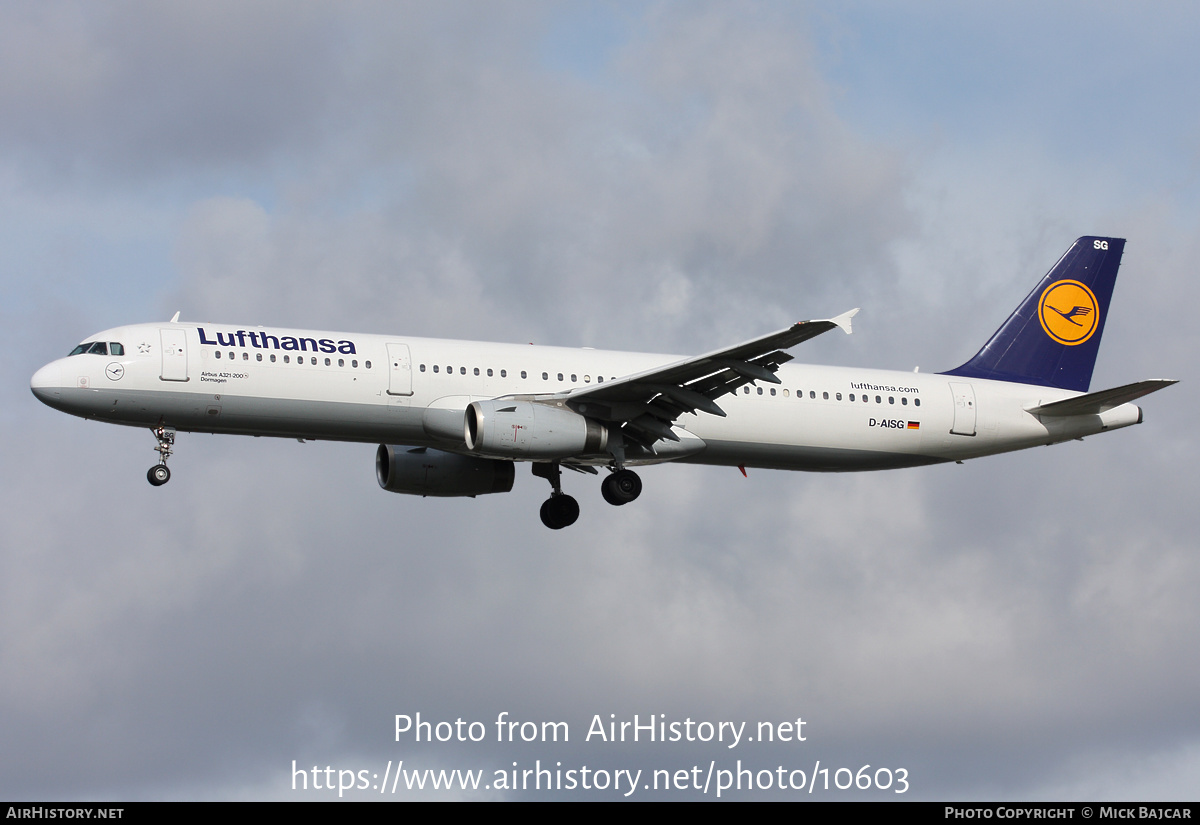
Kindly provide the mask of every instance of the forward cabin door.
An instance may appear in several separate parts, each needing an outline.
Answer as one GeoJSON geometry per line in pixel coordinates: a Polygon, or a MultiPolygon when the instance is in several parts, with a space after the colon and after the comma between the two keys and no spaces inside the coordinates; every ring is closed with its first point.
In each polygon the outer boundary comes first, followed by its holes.
{"type": "Polygon", "coordinates": [[[412,384],[412,369],[410,353],[408,345],[400,343],[388,343],[387,348],[389,360],[389,383],[388,394],[395,396],[409,396],[413,395],[412,384]]]}
{"type": "Polygon", "coordinates": [[[162,367],[160,376],[163,381],[188,382],[187,331],[183,329],[170,329],[162,328],[160,332],[162,355],[162,367]]]}

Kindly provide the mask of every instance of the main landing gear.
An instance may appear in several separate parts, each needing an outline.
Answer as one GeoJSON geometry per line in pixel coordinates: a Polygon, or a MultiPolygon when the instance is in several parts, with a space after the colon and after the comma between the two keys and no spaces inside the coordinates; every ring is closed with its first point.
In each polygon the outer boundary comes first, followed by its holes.
{"type": "Polygon", "coordinates": [[[156,465],[152,466],[147,473],[147,478],[150,484],[157,487],[165,484],[170,480],[171,474],[166,462],[172,452],[172,448],[175,441],[176,429],[161,425],[151,430],[158,443],[155,449],[160,455],[160,462],[156,465]]]}
{"type": "Polygon", "coordinates": [[[614,472],[604,479],[601,485],[602,496],[610,505],[619,506],[635,500],[640,494],[642,490],[642,483],[640,477],[633,471],[626,469],[622,469],[614,472]]]}
{"type": "MultiPolygon", "coordinates": [[[[534,475],[547,479],[550,483],[553,491],[549,499],[544,502],[540,510],[541,519],[548,528],[556,530],[569,526],[577,521],[580,512],[578,503],[575,498],[563,492],[561,486],[561,467],[559,461],[548,463],[534,463],[531,468],[534,475]]],[[[633,471],[626,469],[618,469],[611,473],[601,484],[601,491],[604,498],[608,503],[618,506],[631,502],[639,496],[642,490],[641,478],[633,471]]]]}
{"type": "Polygon", "coordinates": [[[573,524],[578,518],[580,512],[578,503],[575,498],[562,492],[561,485],[561,469],[558,461],[544,464],[536,463],[532,466],[533,473],[548,480],[553,490],[551,497],[544,502],[540,510],[541,519],[548,528],[556,530],[573,524]]]}

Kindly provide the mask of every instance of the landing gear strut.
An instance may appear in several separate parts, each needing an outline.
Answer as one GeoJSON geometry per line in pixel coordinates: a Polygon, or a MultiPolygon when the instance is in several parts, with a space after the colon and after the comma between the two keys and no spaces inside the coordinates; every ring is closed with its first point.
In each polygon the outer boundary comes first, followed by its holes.
{"type": "Polygon", "coordinates": [[[601,485],[602,496],[610,504],[617,506],[623,505],[636,499],[642,491],[642,483],[640,478],[633,470],[621,469],[614,472],[604,479],[601,485]]]}
{"type": "Polygon", "coordinates": [[[161,425],[151,430],[158,443],[155,449],[160,455],[160,462],[156,465],[152,466],[147,473],[147,479],[152,486],[161,486],[169,481],[171,475],[166,463],[172,452],[172,448],[175,441],[176,429],[161,425]]]}
{"type": "Polygon", "coordinates": [[[532,473],[549,481],[553,490],[551,497],[544,502],[540,510],[540,518],[548,528],[556,530],[569,526],[577,520],[580,512],[578,502],[573,497],[562,492],[561,485],[561,468],[559,462],[537,463],[532,465],[532,473]]]}

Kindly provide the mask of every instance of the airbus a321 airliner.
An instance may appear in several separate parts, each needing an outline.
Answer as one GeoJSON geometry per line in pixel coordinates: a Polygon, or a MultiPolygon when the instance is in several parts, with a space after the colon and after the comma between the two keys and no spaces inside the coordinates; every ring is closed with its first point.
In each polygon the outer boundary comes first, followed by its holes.
{"type": "Polygon", "coordinates": [[[553,492],[540,509],[544,525],[557,530],[577,521],[580,506],[561,484],[561,467],[592,474],[607,469],[600,493],[613,506],[636,500],[643,484],[631,467],[675,461],[731,466],[815,471],[866,471],[957,461],[1078,438],[1142,422],[1142,410],[1129,402],[1176,382],[1151,379],[1099,392],[1088,391],[1125,240],[1084,236],[1075,242],[974,358],[954,370],[932,374],[794,365],[785,350],[836,327],[849,333],[856,309],[831,319],[806,321],[744,343],[694,357],[284,329],[172,321],[121,327],[96,334],[32,376],[32,392],[47,405],[80,417],[152,429],[161,460],[147,472],[151,485],[164,485],[177,430],[377,443],[377,482],[387,491],[425,496],[473,496],[511,491],[515,462],[531,462],[533,473],[549,481],[553,492]]]}

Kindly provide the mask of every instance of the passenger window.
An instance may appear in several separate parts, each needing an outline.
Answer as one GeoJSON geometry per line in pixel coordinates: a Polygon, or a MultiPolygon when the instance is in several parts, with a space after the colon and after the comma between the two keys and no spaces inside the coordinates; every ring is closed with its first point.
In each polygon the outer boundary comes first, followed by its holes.
{"type": "Polygon", "coordinates": [[[439,365],[434,364],[436,365],[433,365],[433,371],[435,374],[439,372],[439,365]]]}
{"type": "Polygon", "coordinates": [[[761,387],[756,387],[758,396],[763,394],[763,388],[761,387]]]}
{"type": "Polygon", "coordinates": [[[461,376],[466,374],[466,370],[465,365],[464,367],[460,367],[460,372],[461,376]]]}
{"type": "Polygon", "coordinates": [[[570,379],[572,383],[577,383],[577,378],[576,374],[571,374],[570,379]]]}
{"type": "Polygon", "coordinates": [[[261,353],[256,353],[256,360],[260,362],[263,360],[262,355],[261,353]]]}
{"type": "Polygon", "coordinates": [[[829,400],[829,396],[828,392],[823,392],[822,395],[823,400],[829,400]]]}
{"type": "Polygon", "coordinates": [[[368,360],[364,362],[364,366],[367,370],[371,368],[371,362],[368,360]]]}
{"type": "Polygon", "coordinates": [[[790,392],[788,389],[784,389],[783,392],[783,397],[788,398],[786,397],[790,397],[790,392]]]}
{"type": "Polygon", "coordinates": [[[327,357],[323,360],[326,366],[331,366],[331,359],[327,357]]]}
{"type": "Polygon", "coordinates": [[[775,388],[771,388],[770,390],[770,394],[771,396],[775,396],[776,394],[776,390],[775,388]]]}
{"type": "Polygon", "coordinates": [[[915,397],[914,401],[914,405],[919,407],[920,405],[920,399],[915,397]]]}
{"type": "Polygon", "coordinates": [[[215,356],[216,360],[221,358],[221,353],[218,349],[218,351],[215,351],[215,356]]]}
{"type": "Polygon", "coordinates": [[[247,352],[243,352],[243,360],[248,362],[249,358],[249,353],[247,352]]]}
{"type": "Polygon", "coordinates": [[[340,367],[344,367],[344,359],[343,359],[338,358],[338,366],[340,367]]]}
{"type": "Polygon", "coordinates": [[[750,386],[746,385],[744,386],[743,387],[743,393],[745,394],[749,394],[750,390],[750,386]]]}
{"type": "Polygon", "coordinates": [[[855,398],[855,394],[851,393],[848,398],[852,402],[856,400],[855,398]]]}
{"type": "MultiPolygon", "coordinates": [[[[505,378],[506,378],[507,374],[505,369],[500,370],[500,377],[505,378]]],[[[490,370],[489,373],[490,375],[490,370]]]]}
{"type": "Polygon", "coordinates": [[[426,365],[422,363],[419,367],[419,371],[422,373],[426,372],[426,365]]]}
{"type": "Polygon", "coordinates": [[[548,373],[544,372],[542,374],[542,379],[544,380],[548,380],[548,373]]]}
{"type": "Polygon", "coordinates": [[[283,361],[285,364],[290,363],[290,359],[288,355],[285,354],[283,357],[283,361]]]}
{"type": "Polygon", "coordinates": [[[586,374],[584,376],[584,382],[586,383],[590,383],[590,375],[586,374]]]}
{"type": "Polygon", "coordinates": [[[520,373],[520,377],[523,379],[527,379],[527,372],[523,369],[520,373]]]}
{"type": "Polygon", "coordinates": [[[270,362],[275,363],[276,361],[276,356],[274,353],[270,354],[270,362]]]}
{"type": "Polygon", "coordinates": [[[815,399],[816,395],[815,391],[810,391],[809,394],[810,399],[815,399]]]}
{"type": "Polygon", "coordinates": [[[907,397],[902,397],[901,403],[906,406],[908,404],[907,397]]]}
{"type": "Polygon", "coordinates": [[[122,356],[125,354],[124,349],[122,344],[115,342],[111,342],[109,346],[110,350],[109,355],[122,356]]]}
{"type": "Polygon", "coordinates": [[[473,372],[475,376],[479,376],[480,374],[480,370],[477,366],[476,368],[474,368],[473,372]]]}
{"type": "Polygon", "coordinates": [[[894,405],[895,401],[894,402],[894,397],[889,396],[889,404],[890,404],[894,405]]]}
{"type": "Polygon", "coordinates": [[[351,364],[352,368],[357,368],[358,364],[357,359],[352,359],[351,364]]]}
{"type": "Polygon", "coordinates": [[[842,399],[842,394],[840,393],[836,393],[836,397],[835,395],[837,401],[841,401],[842,399]]]}
{"type": "Polygon", "coordinates": [[[561,382],[562,380],[563,382],[563,374],[558,372],[557,376],[557,380],[561,382]]]}
{"type": "Polygon", "coordinates": [[[878,404],[882,403],[881,398],[881,397],[877,395],[875,398],[876,403],[878,404]]]}
{"type": "Polygon", "coordinates": [[[603,383],[604,379],[603,376],[598,376],[597,379],[597,383],[603,383]]]}

